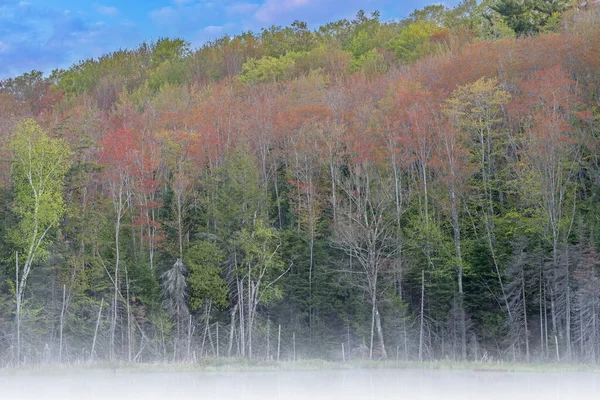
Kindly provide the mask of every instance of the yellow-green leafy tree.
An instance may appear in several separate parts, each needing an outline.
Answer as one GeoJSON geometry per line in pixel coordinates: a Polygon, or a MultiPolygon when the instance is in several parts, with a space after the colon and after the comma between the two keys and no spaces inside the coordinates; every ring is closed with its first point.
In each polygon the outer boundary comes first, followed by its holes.
{"type": "Polygon", "coordinates": [[[71,151],[67,143],[60,139],[51,138],[33,119],[26,119],[18,125],[12,137],[10,145],[12,153],[12,178],[14,197],[13,210],[19,222],[9,234],[15,249],[16,273],[15,288],[16,310],[16,353],[18,363],[21,356],[21,313],[27,280],[35,263],[48,257],[52,231],[57,228],[64,215],[66,208],[63,199],[63,193],[65,177],[70,167],[71,151]]]}

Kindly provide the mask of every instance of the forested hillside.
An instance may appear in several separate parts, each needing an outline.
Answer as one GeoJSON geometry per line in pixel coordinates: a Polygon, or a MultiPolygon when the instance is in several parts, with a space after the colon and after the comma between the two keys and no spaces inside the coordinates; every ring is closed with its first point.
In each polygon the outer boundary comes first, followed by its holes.
{"type": "Polygon", "coordinates": [[[182,39],[163,39],[82,62],[45,77],[37,70],[0,82],[0,198],[0,365],[64,362],[185,362],[207,357],[245,357],[258,360],[323,359],[479,360],[597,362],[600,356],[600,7],[560,0],[466,0],[457,7],[429,6],[397,21],[381,21],[379,15],[359,12],[353,20],[340,20],[312,30],[303,22],[225,37],[194,50],[182,39]]]}

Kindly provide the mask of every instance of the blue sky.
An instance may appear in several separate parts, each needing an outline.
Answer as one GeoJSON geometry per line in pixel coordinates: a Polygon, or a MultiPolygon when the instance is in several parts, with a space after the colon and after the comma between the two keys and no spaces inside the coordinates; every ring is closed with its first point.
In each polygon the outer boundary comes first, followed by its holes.
{"type": "MultiPolygon", "coordinates": [[[[413,10],[436,2],[436,0],[222,0],[129,0],[119,1],[101,0],[88,2],[72,0],[0,0],[0,79],[20,74],[35,69],[48,73],[55,68],[65,68],[80,60],[98,56],[118,49],[135,47],[144,40],[151,41],[163,36],[180,37],[189,41],[194,48],[211,39],[248,30],[259,32],[261,28],[273,25],[287,25],[297,19],[308,22],[311,28],[342,18],[352,18],[360,8],[366,11],[380,10],[383,20],[400,19],[409,15],[413,10]]],[[[445,5],[455,6],[460,0],[446,0],[445,5]]]]}

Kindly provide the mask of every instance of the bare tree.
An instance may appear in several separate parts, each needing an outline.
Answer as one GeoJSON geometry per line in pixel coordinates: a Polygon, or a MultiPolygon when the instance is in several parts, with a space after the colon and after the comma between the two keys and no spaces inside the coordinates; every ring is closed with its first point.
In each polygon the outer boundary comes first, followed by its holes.
{"type": "Polygon", "coordinates": [[[575,334],[576,341],[579,342],[579,351],[581,359],[587,362],[596,363],[600,349],[600,276],[597,269],[600,264],[600,255],[594,246],[590,244],[588,240],[583,240],[577,247],[576,251],[577,257],[577,266],[574,272],[574,280],[577,284],[577,288],[574,295],[575,301],[574,311],[577,317],[577,326],[575,334]]]}
{"type": "Polygon", "coordinates": [[[352,264],[347,271],[361,278],[354,283],[366,290],[372,306],[370,344],[369,349],[369,358],[373,358],[373,349],[374,337],[376,332],[382,357],[387,358],[379,308],[379,300],[380,292],[379,281],[382,269],[397,253],[394,211],[394,199],[393,188],[374,166],[368,163],[352,165],[347,177],[339,179],[338,187],[340,191],[337,207],[338,219],[335,225],[335,234],[332,245],[342,250],[353,259],[358,261],[358,265],[352,264]]]}

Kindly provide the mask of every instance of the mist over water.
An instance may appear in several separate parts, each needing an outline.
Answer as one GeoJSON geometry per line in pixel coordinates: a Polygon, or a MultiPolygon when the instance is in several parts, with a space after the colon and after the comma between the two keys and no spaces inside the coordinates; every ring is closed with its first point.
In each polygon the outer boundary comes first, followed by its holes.
{"type": "Polygon", "coordinates": [[[39,374],[0,376],[1,399],[30,400],[108,399],[113,400],[136,399],[147,400],[170,399],[174,400],[209,399],[228,400],[257,399],[265,400],[302,399],[368,399],[372,400],[395,399],[494,400],[524,400],[541,399],[566,400],[570,399],[585,400],[600,399],[599,373],[567,372],[533,373],[411,370],[333,370],[314,372],[221,372],[217,373],[195,372],[144,373],[130,372],[84,372],[67,375],[39,374]]]}

